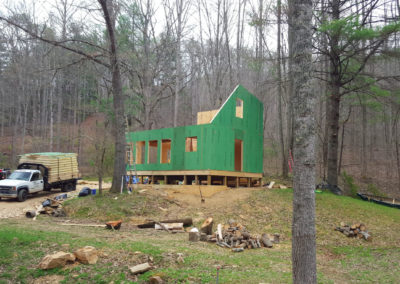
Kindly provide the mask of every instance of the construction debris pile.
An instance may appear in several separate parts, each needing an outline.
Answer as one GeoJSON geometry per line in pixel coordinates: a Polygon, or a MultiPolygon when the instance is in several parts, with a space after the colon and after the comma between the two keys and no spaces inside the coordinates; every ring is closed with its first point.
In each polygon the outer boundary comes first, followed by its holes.
{"type": "Polygon", "coordinates": [[[213,218],[207,218],[201,227],[200,232],[193,231],[189,233],[189,240],[192,241],[200,240],[200,241],[215,242],[219,246],[228,248],[235,252],[240,252],[245,250],[243,249],[252,249],[264,247],[271,248],[279,242],[280,234],[275,234],[271,235],[265,233],[260,236],[258,235],[251,235],[249,231],[242,224],[238,223],[234,220],[229,220],[227,224],[224,225],[220,224],[217,225],[217,231],[212,234],[213,218]]]}
{"type": "Polygon", "coordinates": [[[339,231],[341,232],[348,237],[351,237],[360,239],[364,239],[368,241],[372,240],[372,238],[366,227],[363,223],[357,223],[352,225],[348,225],[343,222],[341,222],[340,226],[336,227],[334,231],[339,231]]]}
{"type": "Polygon", "coordinates": [[[67,198],[67,194],[64,193],[57,196],[53,199],[47,199],[39,206],[38,206],[36,210],[29,210],[25,212],[26,217],[30,218],[34,218],[39,214],[45,214],[50,215],[54,217],[66,217],[66,213],[62,205],[63,201],[67,198]]]}

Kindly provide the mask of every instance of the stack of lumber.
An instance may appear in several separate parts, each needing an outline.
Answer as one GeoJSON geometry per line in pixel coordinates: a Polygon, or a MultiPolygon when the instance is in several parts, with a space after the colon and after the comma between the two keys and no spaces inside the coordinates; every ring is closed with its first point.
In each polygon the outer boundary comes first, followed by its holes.
{"type": "Polygon", "coordinates": [[[78,165],[77,158],[77,154],[73,153],[67,153],[49,152],[47,153],[40,153],[28,154],[22,155],[20,159],[20,163],[32,163],[41,164],[48,168],[48,183],[77,178],[79,177],[78,165]]]}
{"type": "Polygon", "coordinates": [[[205,241],[211,242],[215,242],[218,246],[232,249],[232,251],[239,252],[245,249],[252,249],[259,248],[263,247],[272,248],[273,244],[279,243],[279,234],[270,235],[265,233],[260,236],[256,235],[252,235],[243,225],[233,220],[229,220],[228,224],[223,225],[218,223],[217,231],[209,235],[205,232],[210,232],[210,223],[212,225],[212,218],[208,218],[203,224],[200,230],[201,232],[200,240],[205,241]]]}
{"type": "Polygon", "coordinates": [[[362,239],[364,239],[368,241],[372,240],[372,238],[366,227],[363,223],[358,223],[351,225],[347,225],[342,222],[339,226],[334,229],[337,231],[342,232],[345,236],[350,237],[362,239]]]}

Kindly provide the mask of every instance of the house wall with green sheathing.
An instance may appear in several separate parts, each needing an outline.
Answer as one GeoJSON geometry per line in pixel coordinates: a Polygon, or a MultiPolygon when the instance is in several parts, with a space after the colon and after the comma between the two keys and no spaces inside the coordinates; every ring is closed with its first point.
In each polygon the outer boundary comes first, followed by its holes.
{"type": "MultiPolygon", "coordinates": [[[[242,172],[262,173],[263,165],[263,106],[261,102],[245,88],[240,85],[238,85],[228,98],[209,124],[197,125],[132,132],[127,133],[127,142],[133,144],[132,155],[136,158],[136,142],[141,141],[145,141],[144,163],[136,165],[136,171],[168,171],[191,170],[212,170],[235,171],[235,139],[243,140],[243,153],[242,172]],[[169,163],[160,163],[161,158],[161,144],[163,139],[171,139],[171,154],[169,163]],[[149,141],[153,141],[158,140],[157,147],[157,163],[148,163],[149,141]],[[185,152],[185,145],[186,137],[197,137],[197,152],[185,152]],[[243,100],[243,118],[236,117],[236,109],[237,99],[243,100]]],[[[127,170],[134,170],[133,165],[128,165],[127,170]]]]}

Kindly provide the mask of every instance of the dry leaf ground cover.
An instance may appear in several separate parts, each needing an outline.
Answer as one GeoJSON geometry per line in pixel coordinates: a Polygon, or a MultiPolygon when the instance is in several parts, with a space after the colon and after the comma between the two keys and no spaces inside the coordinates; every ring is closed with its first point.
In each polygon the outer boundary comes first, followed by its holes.
{"type": "MultiPolygon", "coordinates": [[[[101,223],[112,218],[122,218],[124,222],[120,231],[108,231],[101,228],[65,226],[60,225],[67,220],[44,216],[35,221],[23,218],[0,220],[0,283],[28,283],[48,277],[55,277],[63,283],[145,283],[153,275],[159,275],[169,283],[215,283],[217,267],[220,267],[219,283],[291,283],[291,247],[292,189],[274,190],[239,188],[209,194],[204,204],[197,195],[188,196],[177,190],[147,190],[141,193],[118,195],[93,196],[69,201],[65,206],[69,214],[68,221],[80,223],[101,223]],[[208,216],[213,216],[216,223],[224,223],[233,218],[247,226],[251,233],[281,233],[281,243],[270,249],[247,250],[241,253],[234,253],[227,249],[203,242],[189,243],[187,234],[172,234],[162,231],[136,229],[134,225],[146,219],[161,219],[191,216],[197,226],[208,216]],[[78,265],[44,271],[37,269],[37,264],[45,254],[61,250],[68,243],[71,250],[87,245],[94,246],[102,252],[99,262],[94,265],[78,265]],[[128,267],[144,261],[151,261],[156,268],[136,278],[130,275],[128,267]],[[183,253],[184,263],[177,261],[177,253],[183,253]]],[[[317,207],[317,237],[318,283],[397,283],[400,272],[398,261],[400,257],[400,210],[381,206],[355,199],[324,193],[316,195],[317,207]],[[370,242],[346,237],[342,234],[333,230],[342,221],[347,223],[364,222],[374,239],[370,242]]]]}

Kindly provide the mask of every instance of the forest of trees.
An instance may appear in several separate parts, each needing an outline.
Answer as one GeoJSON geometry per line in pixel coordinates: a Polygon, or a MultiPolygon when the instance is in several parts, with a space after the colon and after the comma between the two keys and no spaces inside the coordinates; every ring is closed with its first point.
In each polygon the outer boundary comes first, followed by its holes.
{"type": "MultiPolygon", "coordinates": [[[[122,143],[124,130],[152,129],[192,124],[196,123],[196,112],[218,108],[238,83],[244,85],[264,103],[264,171],[266,175],[289,175],[291,170],[288,164],[293,146],[293,57],[291,20],[292,6],[285,1],[253,0],[124,0],[115,1],[56,0],[52,1],[3,1],[0,11],[0,167],[15,165],[18,155],[26,152],[53,151],[77,152],[85,174],[98,174],[99,166],[102,173],[111,174],[115,149],[117,159],[124,155],[122,143]],[[120,141],[114,145],[113,137],[120,141]]],[[[317,182],[324,180],[333,186],[351,183],[352,176],[365,189],[380,190],[394,196],[400,196],[400,24],[400,0],[320,0],[313,2],[313,56],[312,89],[318,95],[314,111],[317,124],[317,182]]]]}

